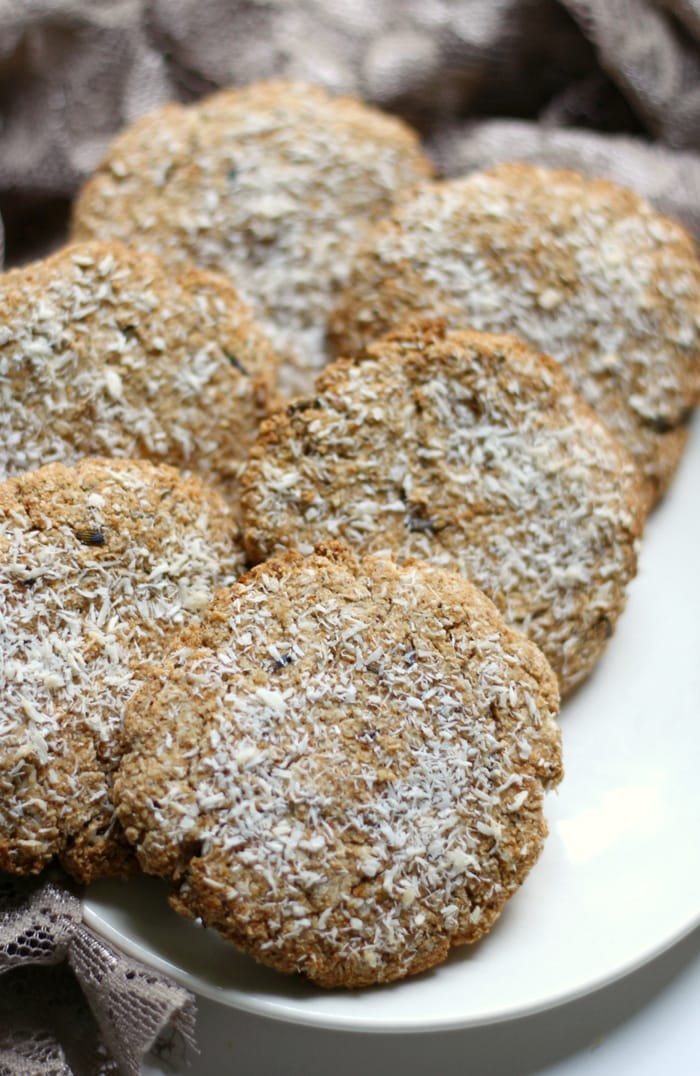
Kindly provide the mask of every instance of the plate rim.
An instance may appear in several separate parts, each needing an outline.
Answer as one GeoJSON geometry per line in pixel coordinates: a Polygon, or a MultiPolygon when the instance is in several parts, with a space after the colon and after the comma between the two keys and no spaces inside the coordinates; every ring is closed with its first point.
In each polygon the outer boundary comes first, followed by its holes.
{"type": "Polygon", "coordinates": [[[413,1016],[404,1023],[383,1018],[376,1021],[355,1015],[347,1016],[315,1011],[302,1012],[277,1000],[270,1002],[235,988],[229,990],[212,985],[125,937],[120,931],[105,924],[84,895],[82,901],[83,921],[99,938],[152,969],[171,978],[197,996],[229,1008],[281,1022],[320,1029],[367,1034],[423,1034],[490,1026],[536,1015],[579,1000],[626,978],[655,960],[700,929],[700,910],[685,923],[633,958],[568,990],[496,1011],[479,1015],[426,1020],[413,1016]]]}

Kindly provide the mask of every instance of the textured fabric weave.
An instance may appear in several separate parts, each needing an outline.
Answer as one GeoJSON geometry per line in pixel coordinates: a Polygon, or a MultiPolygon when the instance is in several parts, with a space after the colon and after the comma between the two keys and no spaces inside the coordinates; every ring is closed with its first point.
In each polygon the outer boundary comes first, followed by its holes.
{"type": "Polygon", "coordinates": [[[171,99],[187,101],[222,86],[263,78],[298,77],[362,97],[410,119],[430,139],[445,126],[467,116],[507,116],[531,123],[531,141],[503,126],[497,155],[492,132],[480,158],[469,127],[440,142],[439,161],[449,173],[504,157],[535,152],[541,123],[547,124],[547,150],[562,164],[589,169],[591,146],[564,136],[569,125],[636,137],[595,147],[594,167],[655,196],[658,183],[648,177],[649,164],[664,172],[662,209],[678,215],[697,231],[697,218],[685,206],[696,197],[700,149],[700,0],[295,0],[0,0],[0,210],[8,219],[8,261],[15,262],[40,254],[63,236],[71,195],[100,159],[114,134],[137,116],[171,99]],[[645,153],[650,137],[665,147],[650,156],[645,153]]]}
{"type": "Polygon", "coordinates": [[[142,1058],[162,1034],[179,1033],[186,1041],[193,1042],[195,1001],[189,993],[166,978],[111,950],[83,924],[80,899],[61,881],[23,881],[0,874],[0,1076],[50,1076],[72,1072],[84,1076],[119,1073],[137,1076],[142,1058]]]}

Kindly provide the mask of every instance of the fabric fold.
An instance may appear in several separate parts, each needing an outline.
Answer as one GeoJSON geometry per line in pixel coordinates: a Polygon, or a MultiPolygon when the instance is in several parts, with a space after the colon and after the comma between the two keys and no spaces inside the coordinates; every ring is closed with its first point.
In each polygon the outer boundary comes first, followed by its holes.
{"type": "Polygon", "coordinates": [[[195,1001],[192,995],[174,982],[109,947],[83,923],[80,897],[62,880],[43,881],[18,879],[0,875],[0,1073],[4,1076],[30,1076],[45,1068],[52,1073],[74,1073],[78,1076],[99,1076],[113,1072],[137,1076],[144,1056],[162,1036],[179,1036],[182,1043],[194,1046],[195,1001]]]}

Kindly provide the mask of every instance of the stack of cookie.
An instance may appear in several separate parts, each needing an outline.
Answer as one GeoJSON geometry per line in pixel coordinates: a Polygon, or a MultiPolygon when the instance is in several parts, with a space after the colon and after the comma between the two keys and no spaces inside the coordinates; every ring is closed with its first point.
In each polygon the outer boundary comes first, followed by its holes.
{"type": "Polygon", "coordinates": [[[562,776],[558,700],[591,673],[624,607],[646,513],[669,485],[700,390],[700,266],[685,234],[628,191],[574,175],[515,165],[453,181],[437,181],[415,135],[396,119],[307,85],[273,83],[227,91],[189,108],[170,106],[123,133],[75,204],[73,244],[45,261],[1,276],[0,614],[4,679],[0,765],[0,867],[20,873],[40,870],[55,854],[80,882],[141,869],[171,880],[173,907],[206,923],[264,963],[328,986],[362,986],[419,972],[487,931],[534,864],[546,837],[542,797],[562,776]]]}

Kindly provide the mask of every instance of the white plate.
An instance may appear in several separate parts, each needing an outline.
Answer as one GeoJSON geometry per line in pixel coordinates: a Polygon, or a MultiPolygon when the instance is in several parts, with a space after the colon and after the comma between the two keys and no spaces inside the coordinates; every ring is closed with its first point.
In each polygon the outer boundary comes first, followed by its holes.
{"type": "Polygon", "coordinates": [[[638,577],[630,589],[628,607],[596,673],[562,709],[566,775],[559,791],[548,798],[549,839],[540,860],[489,936],[474,946],[456,950],[448,961],[433,971],[393,985],[353,992],[328,992],[260,967],[208,932],[176,916],[166,904],[164,885],[149,878],[126,883],[99,883],[89,888],[84,904],[86,922],[105,939],[199,993],[227,1005],[282,1020],[323,1027],[363,1031],[429,1031],[482,1024],[528,1014],[580,996],[628,972],[664,950],[700,922],[700,423],[696,423],[692,440],[672,492],[648,524],[638,577]]]}

